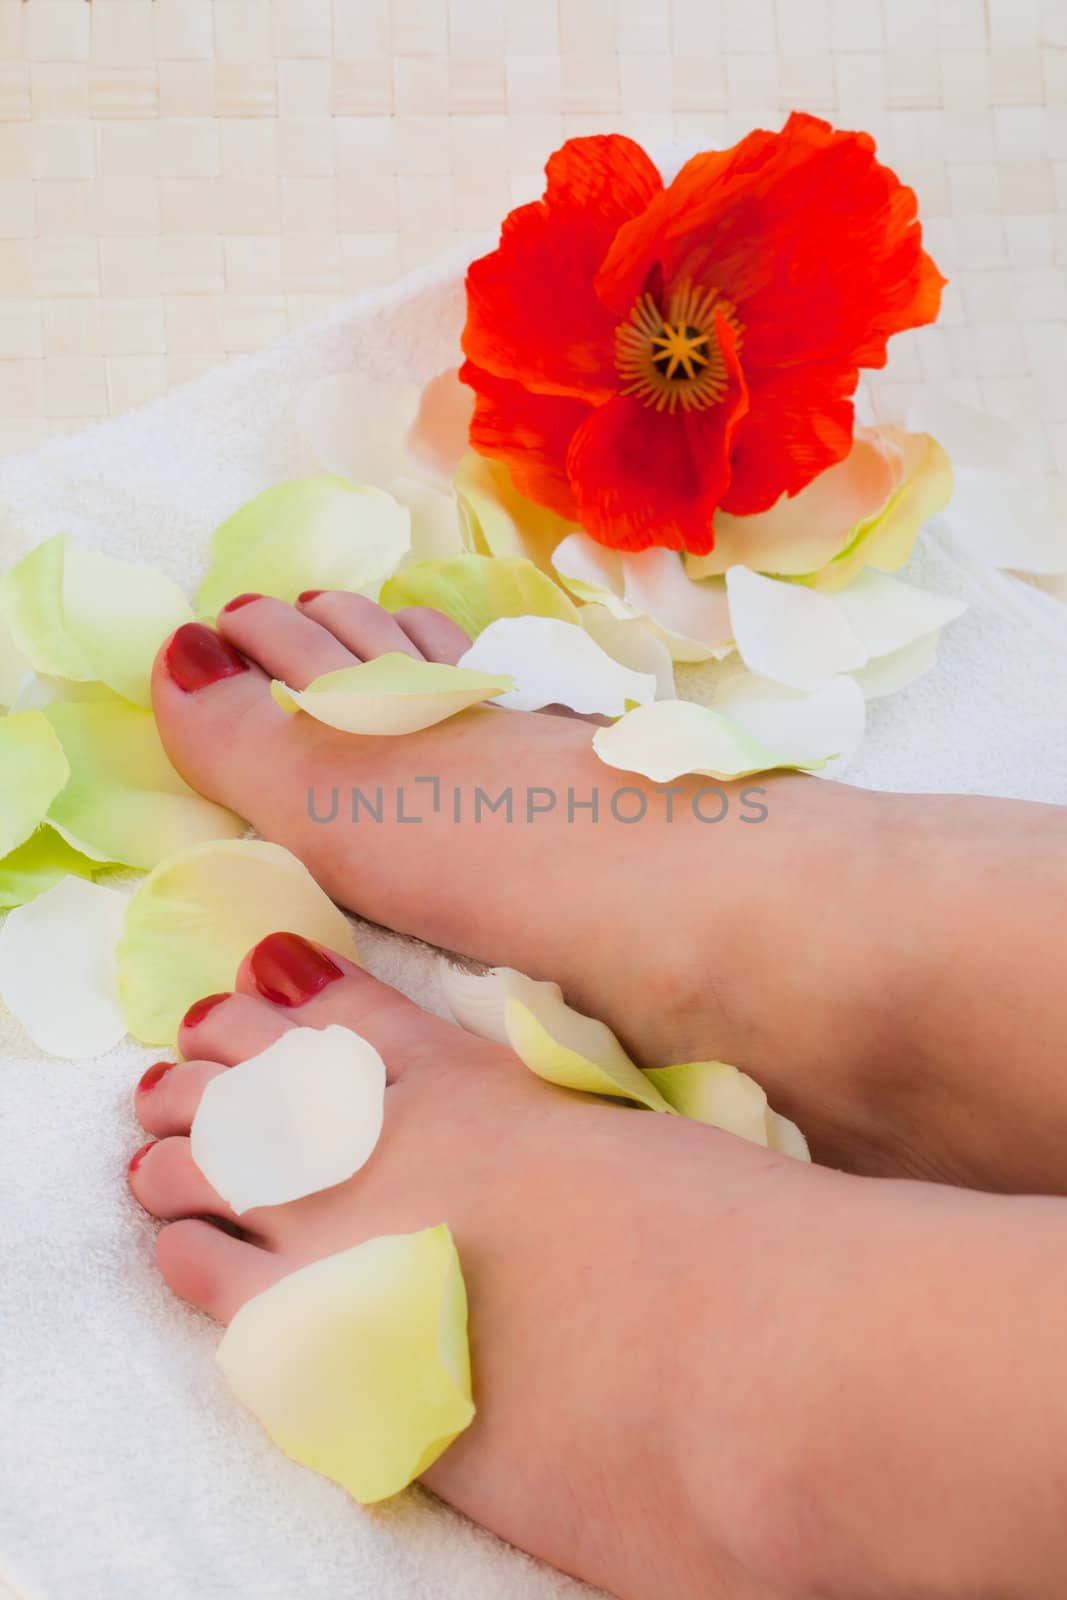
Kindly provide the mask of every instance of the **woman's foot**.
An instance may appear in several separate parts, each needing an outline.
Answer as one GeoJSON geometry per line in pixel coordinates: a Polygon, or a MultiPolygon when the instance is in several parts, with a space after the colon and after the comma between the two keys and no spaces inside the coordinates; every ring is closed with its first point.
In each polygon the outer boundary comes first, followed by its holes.
{"type": "Polygon", "coordinates": [[[1048,904],[1047,860],[1031,848],[1030,833],[1050,838],[1067,866],[1063,820],[1054,808],[878,795],[799,777],[775,777],[714,792],[700,779],[679,780],[669,791],[599,763],[585,725],[565,718],[482,709],[403,738],[356,738],[282,711],[268,693],[272,676],[299,688],[318,675],[394,649],[454,662],[468,642],[456,625],[430,610],[389,615],[364,597],[326,591],[291,607],[270,598],[240,596],[218,617],[218,633],[196,624],[180,629],[156,663],[154,703],[164,743],[177,768],[199,791],[229,806],[302,859],[334,899],[370,919],[468,956],[559,981],[572,1003],[608,1022],[645,1066],[706,1057],[729,1060],[751,1072],[809,1136],[816,1158],[859,1171],[934,1176],[996,1187],[1064,1188],[1060,1150],[1067,1118],[1026,1088],[1028,1072],[1040,1083],[1044,1064],[1020,1041],[1020,1064],[1004,1073],[1004,1045],[1015,1011],[997,1020],[975,1011],[972,995],[1024,994],[1029,1023],[1047,1043],[1067,1027],[1059,985],[1042,977],[1056,942],[1041,943],[1042,904],[1048,904]],[[1021,895],[1032,885],[1027,928],[1036,945],[1022,972],[989,890],[995,872],[1021,895]],[[1005,1148],[1005,1120],[1017,1128],[1016,1146],[1005,1148]]]}
{"type": "Polygon", "coordinates": [[[509,1541],[628,1600],[811,1600],[892,1600],[899,1595],[1045,1594],[1029,1573],[1062,1570],[1062,1414],[1044,1377],[1061,1359],[1051,1307],[1026,1305],[1034,1284],[1054,1299],[1056,1275],[1040,1264],[1067,1243],[1058,1203],[992,1200],[921,1185],[867,1182],[790,1161],[696,1124],[607,1105],[541,1084],[507,1052],[432,1018],[355,967],[290,935],[272,935],[245,960],[236,992],[181,1031],[185,1063],[148,1073],[137,1094],[137,1116],[156,1141],[135,1156],[129,1179],[135,1197],[166,1225],[158,1237],[159,1264],[173,1291],[223,1321],[290,1270],[379,1234],[415,1231],[446,1220],[455,1236],[469,1291],[477,1420],[426,1477],[431,1488],[509,1541]],[[234,1218],[194,1165],[187,1136],[204,1084],[293,1026],[349,1025],[376,1045],[389,1069],[384,1135],[366,1167],[352,1180],[316,1195],[234,1218]],[[1033,1314],[1026,1363],[1015,1362],[1018,1306],[1033,1314]],[[240,1226],[244,1236],[212,1226],[212,1216],[240,1226]],[[921,1307],[923,1338],[914,1338],[915,1306],[921,1307]]]}

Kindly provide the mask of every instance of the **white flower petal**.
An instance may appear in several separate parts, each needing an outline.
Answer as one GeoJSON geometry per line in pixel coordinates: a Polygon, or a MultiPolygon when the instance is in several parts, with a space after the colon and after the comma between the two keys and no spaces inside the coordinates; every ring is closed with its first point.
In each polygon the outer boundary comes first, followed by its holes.
{"type": "Polygon", "coordinates": [[[893,652],[876,658],[850,675],[868,701],[884,697],[897,692],[932,668],[937,659],[938,633],[931,633],[893,652]]]}
{"type": "Polygon", "coordinates": [[[121,892],[70,876],[31,902],[10,912],[0,930],[0,996],[41,1050],[67,1060],[103,1055],[125,1037],[127,1027],[117,988],[116,951],[129,901],[121,892]]]}
{"type": "Polygon", "coordinates": [[[289,712],[299,710],[340,731],[360,735],[391,736],[407,734],[429,727],[477,704],[502,696],[513,681],[507,675],[492,675],[446,664],[416,660],[397,651],[317,677],[304,691],[296,691],[275,679],[270,690],[276,702],[289,712]]]}
{"type": "Polygon", "coordinates": [[[804,768],[813,753],[832,760],[829,764],[838,772],[858,747],[865,728],[865,697],[852,676],[840,675],[810,692],[791,690],[771,680],[745,672],[735,672],[717,684],[713,707],[783,762],[804,768]]]}
{"type": "Polygon", "coordinates": [[[627,702],[646,703],[656,697],[656,680],[651,674],[634,672],[607,654],[581,626],[554,618],[527,616],[499,619],[489,624],[461,659],[460,666],[498,675],[511,674],[516,687],[499,698],[498,704],[516,710],[536,710],[549,705],[563,705],[579,713],[618,716],[626,710],[627,702]]]}
{"type": "Polygon", "coordinates": [[[344,1026],[332,1025],[320,1030],[302,1026],[287,1032],[272,1045],[211,1081],[203,1094],[191,1128],[191,1154],[197,1167],[235,1212],[287,1203],[345,1181],[366,1164],[377,1144],[383,1127],[386,1072],[381,1056],[366,1040],[344,1026]]]}
{"type": "Polygon", "coordinates": [[[720,712],[690,701],[676,700],[641,706],[608,727],[598,728],[592,742],[597,756],[609,766],[643,775],[658,783],[667,783],[685,774],[703,775],[724,781],[778,768],[802,767],[811,770],[818,768],[833,751],[815,748],[802,759],[781,757],[720,712]]]}
{"type": "Polygon", "coordinates": [[[665,644],[638,618],[621,619],[613,615],[607,606],[597,604],[581,606],[578,620],[599,646],[614,659],[635,672],[652,675],[656,681],[656,700],[676,698],[676,691],[672,658],[665,644]]]}
{"type": "Polygon", "coordinates": [[[622,556],[624,589],[623,598],[637,613],[646,615],[659,627],[675,660],[692,661],[729,652],[735,636],[725,585],[719,578],[696,582],[687,575],[682,557],[676,552],[656,548],[622,556]]]}
{"type": "Polygon", "coordinates": [[[727,572],[726,583],[734,636],[740,655],[751,671],[797,689],[814,689],[831,678],[865,664],[868,655],[834,598],[800,585],[767,578],[738,565],[727,572]]]}
{"type": "Polygon", "coordinates": [[[867,568],[833,597],[869,658],[892,654],[939,630],[962,614],[966,607],[963,602],[948,596],[919,588],[895,577],[867,568]]]}

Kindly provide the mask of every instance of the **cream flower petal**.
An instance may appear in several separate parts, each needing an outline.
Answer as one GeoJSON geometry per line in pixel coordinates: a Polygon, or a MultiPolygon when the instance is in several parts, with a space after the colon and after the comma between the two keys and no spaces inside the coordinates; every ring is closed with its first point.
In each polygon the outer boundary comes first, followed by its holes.
{"type": "Polygon", "coordinates": [[[408,456],[425,473],[441,481],[450,482],[468,450],[469,433],[475,398],[473,391],[459,380],[458,369],[452,368],[441,373],[427,383],[419,395],[414,420],[403,441],[408,456]]]}
{"type": "Polygon", "coordinates": [[[816,588],[831,593],[838,591],[866,567],[889,573],[899,571],[910,558],[920,529],[928,520],[943,510],[953,497],[953,468],[948,456],[937,440],[926,434],[909,433],[886,426],[879,431],[900,451],[903,466],[901,481],[884,508],[873,517],[857,525],[850,542],[819,571],[811,575],[808,581],[816,588]]]}
{"type": "Polygon", "coordinates": [[[256,840],[214,842],[196,847],[159,864],[131,897],[119,951],[119,988],[131,1033],[145,1043],[169,1045],[176,1039],[181,1018],[196,999],[231,988],[242,959],[263,937],[280,930],[291,931],[331,949],[353,961],[359,960],[348,923],[299,861],[282,847],[256,840]]]}
{"type": "Polygon", "coordinates": [[[834,597],[850,628],[860,642],[869,659],[897,652],[940,629],[960,616],[966,608],[963,602],[948,596],[922,589],[880,572],[867,568],[834,597]]]}
{"type": "Polygon", "coordinates": [[[864,733],[866,716],[864,694],[852,676],[839,675],[811,692],[791,690],[773,681],[742,671],[727,675],[716,687],[713,707],[746,735],[774,754],[780,763],[801,767],[808,766],[813,751],[827,759],[820,769],[821,776],[839,772],[858,748],[864,733]]]}
{"type": "Polygon", "coordinates": [[[3,589],[0,583],[0,707],[14,707],[19,696],[24,680],[31,670],[29,662],[17,647],[4,610],[3,589]]]}
{"type": "Polygon", "coordinates": [[[247,824],[224,808],[205,799],[185,783],[166,757],[152,713],[118,701],[53,702],[41,713],[55,733],[69,763],[70,779],[49,807],[48,821],[69,843],[94,859],[148,869],[177,851],[208,840],[240,838],[247,824]]]}
{"type": "Polygon", "coordinates": [[[0,857],[6,856],[25,842],[44,819],[52,803],[68,781],[70,770],[61,744],[44,714],[37,710],[26,710],[0,718],[0,857]]]}
{"type": "Polygon", "coordinates": [[[383,585],[379,602],[391,612],[412,606],[429,606],[443,612],[463,628],[472,640],[498,618],[529,615],[546,616],[573,623],[579,620],[578,609],[561,588],[528,560],[521,558],[494,558],[468,553],[445,560],[423,562],[395,575],[383,585]]]}
{"type": "Polygon", "coordinates": [[[642,619],[635,618],[621,619],[614,616],[606,606],[591,603],[581,608],[577,619],[603,651],[634,672],[653,675],[656,682],[656,700],[676,698],[676,689],[671,654],[658,636],[649,630],[642,619]]]}
{"type": "Polygon", "coordinates": [[[734,636],[742,660],[751,671],[796,689],[811,690],[838,674],[866,664],[867,653],[834,599],[803,586],[768,578],[742,567],[733,567],[725,576],[734,636]]]}
{"type": "Polygon", "coordinates": [[[68,1060],[103,1055],[125,1036],[127,1028],[117,989],[116,951],[128,903],[120,892],[70,876],[31,902],[10,912],[0,929],[0,995],[40,1049],[68,1060]]]}
{"type": "Polygon", "coordinates": [[[874,659],[850,675],[868,701],[884,697],[897,692],[932,668],[936,661],[938,648],[938,633],[931,633],[893,652],[874,659]]]}
{"type": "Polygon", "coordinates": [[[298,1027],[282,1035],[275,1043],[207,1084],[191,1127],[191,1153],[196,1166],[237,1214],[258,1207],[284,1204],[346,1181],[365,1165],[379,1141],[384,1117],[386,1070],[380,1054],[364,1039],[344,1026],[332,1025],[322,1029],[298,1027]]]}
{"type": "Polygon", "coordinates": [[[516,490],[506,466],[469,450],[460,463],[455,474],[455,486],[467,531],[467,541],[475,552],[485,555],[526,558],[551,575],[553,552],[575,525],[528,500],[516,490]]]}
{"type": "Polygon", "coordinates": [[[472,706],[502,696],[511,688],[512,678],[439,663],[420,661],[396,651],[321,676],[299,692],[276,680],[270,689],[276,702],[289,712],[300,710],[331,727],[352,734],[384,736],[401,735],[429,727],[472,706]]]}
{"type": "Polygon", "coordinates": [[[70,543],[62,534],[35,548],[7,574],[0,584],[0,603],[16,646],[38,673],[79,681],[100,681],[123,697],[141,706],[150,705],[150,675],[156,653],[169,634],[194,615],[179,587],[152,568],[115,559],[70,543]]]}
{"type": "Polygon", "coordinates": [[[656,680],[651,674],[634,672],[607,654],[579,624],[541,616],[506,617],[489,624],[461,659],[461,666],[489,673],[511,674],[516,687],[499,698],[499,705],[516,710],[537,710],[549,705],[563,705],[581,714],[621,715],[631,702],[644,703],[655,698],[656,680]]]}
{"type": "Polygon", "coordinates": [[[580,531],[563,540],[553,555],[554,567],[576,598],[603,606],[620,621],[639,618],[664,642],[675,661],[696,662],[724,656],[732,651],[732,628],[724,584],[717,580],[699,583],[690,580],[681,557],[675,552],[654,549],[634,554],[622,554],[605,548],[580,531]]]}
{"type": "Polygon", "coordinates": [[[376,596],[382,581],[392,572],[411,545],[410,513],[389,494],[379,489],[357,486],[336,476],[299,479],[268,489],[241,508],[217,529],[212,541],[212,565],[198,593],[199,609],[212,615],[239,592],[254,591],[292,602],[307,588],[352,590],[376,596]]]}
{"type": "Polygon", "coordinates": [[[0,912],[30,902],[70,875],[89,878],[101,866],[73,848],[47,825],[39,828],[24,844],[0,860],[0,912]]]}
{"type": "Polygon", "coordinates": [[[893,440],[876,429],[857,428],[852,450],[845,459],[818,475],[806,488],[793,497],[783,496],[771,509],[758,515],[736,517],[720,511],[715,518],[715,549],[706,556],[688,556],[684,561],[689,577],[696,579],[725,574],[730,567],[740,564],[763,574],[800,577],[817,571],[852,540],[857,525],[878,514],[898,487],[903,475],[903,454],[893,440]]]}
{"type": "Polygon", "coordinates": [[[612,1032],[604,1024],[568,1007],[557,984],[533,980],[509,968],[495,968],[477,975],[446,964],[440,972],[444,998],[455,1020],[469,1032],[509,1046],[530,1070],[552,1084],[582,1092],[626,1100],[661,1113],[672,1109],[627,1055],[612,1032]]]}
{"type": "Polygon", "coordinates": [[[803,1160],[811,1160],[806,1142],[796,1125],[770,1109],[765,1091],[750,1077],[735,1067],[721,1062],[703,1061],[647,1070],[646,1075],[679,1114],[690,1119],[719,1128],[757,1144],[803,1160]]]}
{"type": "Polygon", "coordinates": [[[803,759],[777,755],[720,712],[684,699],[640,706],[610,726],[597,729],[592,742],[597,756],[608,766],[644,775],[657,783],[667,783],[685,774],[702,775],[725,781],[779,768],[818,769],[834,751],[814,749],[803,759]]]}
{"type": "Polygon", "coordinates": [[[240,1308],[221,1341],[216,1357],[238,1399],[256,1415],[276,1444],[291,1458],[341,1484],[359,1503],[372,1504],[393,1496],[424,1473],[474,1418],[467,1330],[467,1300],[457,1252],[447,1225],[411,1234],[376,1238],[293,1272],[240,1308]]]}

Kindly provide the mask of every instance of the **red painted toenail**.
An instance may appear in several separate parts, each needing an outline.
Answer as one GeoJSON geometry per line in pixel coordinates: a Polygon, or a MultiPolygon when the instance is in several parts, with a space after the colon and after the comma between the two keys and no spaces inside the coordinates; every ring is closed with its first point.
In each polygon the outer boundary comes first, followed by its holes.
{"type": "Polygon", "coordinates": [[[290,1007],[303,1005],[328,985],[343,975],[341,970],[325,953],[298,935],[281,932],[270,935],[255,948],[250,957],[250,973],[259,993],[273,1003],[290,1007]]]}
{"type": "Polygon", "coordinates": [[[179,688],[188,693],[196,692],[216,682],[248,670],[248,664],[238,652],[209,627],[198,623],[188,623],[179,628],[172,638],[165,652],[164,662],[169,675],[179,688]]]}
{"type": "Polygon", "coordinates": [[[321,596],[325,591],[318,589],[311,589],[301,593],[298,597],[298,602],[302,604],[307,603],[321,596]]]}
{"type": "Polygon", "coordinates": [[[230,613],[238,610],[250,603],[263,598],[262,594],[255,592],[247,592],[239,595],[231,599],[221,610],[225,613],[230,613]]]}
{"type": "Polygon", "coordinates": [[[148,1069],[141,1078],[138,1084],[138,1092],[147,1092],[154,1088],[171,1069],[174,1063],[168,1062],[159,1062],[148,1069]]]}
{"type": "Polygon", "coordinates": [[[158,1141],[150,1140],[137,1150],[131,1159],[128,1166],[128,1175],[135,1173],[148,1153],[155,1145],[158,1141]]]}
{"type": "Polygon", "coordinates": [[[200,999],[191,1006],[182,1020],[181,1027],[186,1028],[192,1028],[202,1023],[209,1013],[224,1001],[231,998],[231,993],[227,992],[217,994],[200,999]]]}

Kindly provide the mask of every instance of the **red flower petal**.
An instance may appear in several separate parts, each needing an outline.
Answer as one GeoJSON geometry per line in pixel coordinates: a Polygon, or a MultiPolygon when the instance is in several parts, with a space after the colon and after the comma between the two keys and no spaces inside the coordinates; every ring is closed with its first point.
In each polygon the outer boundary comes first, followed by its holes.
{"type": "Polygon", "coordinates": [[[530,393],[520,384],[483,371],[468,360],[460,370],[460,378],[477,392],[469,442],[478,453],[506,462],[517,490],[532,500],[578,522],[577,507],[566,472],[567,452],[574,433],[590,415],[590,405],[570,399],[530,393]]]}
{"type": "Polygon", "coordinates": [[[595,540],[618,550],[637,551],[655,545],[704,555],[714,547],[714,513],[730,480],[734,434],[748,410],[748,393],[738,360],[733,332],[720,314],[715,323],[729,375],[729,386],[721,401],[703,410],[656,411],[633,397],[618,396],[593,412],[574,435],[566,465],[584,529],[595,540]]]}
{"type": "Polygon", "coordinates": [[[740,517],[768,510],[784,494],[796,494],[827,468],[844,459],[853,446],[855,370],[811,366],[797,369],[785,368],[780,373],[745,372],[751,387],[750,410],[738,427],[733,445],[731,481],[721,501],[723,510],[740,517]]]}
{"type": "Polygon", "coordinates": [[[868,135],[836,131],[822,120],[794,113],[780,134],[755,130],[731,150],[700,155],[686,164],[672,185],[620,231],[597,279],[598,294],[621,317],[627,313],[654,265],[661,266],[667,286],[684,278],[720,290],[735,303],[743,327],[742,350],[746,373],[755,367],[781,367],[795,362],[838,360],[845,369],[884,365],[886,341],[891,334],[935,319],[944,280],[923,250],[915,194],[876,160],[874,142],[868,135]]]}
{"type": "Polygon", "coordinates": [[[464,353],[482,369],[540,392],[600,402],[618,391],[613,352],[616,318],[596,296],[593,280],[620,226],[643,210],[663,187],[658,171],[637,144],[621,135],[571,139],[548,161],[546,194],[541,201],[514,210],[504,222],[499,249],[472,264],[467,275],[468,317],[463,339],[464,353]]]}

